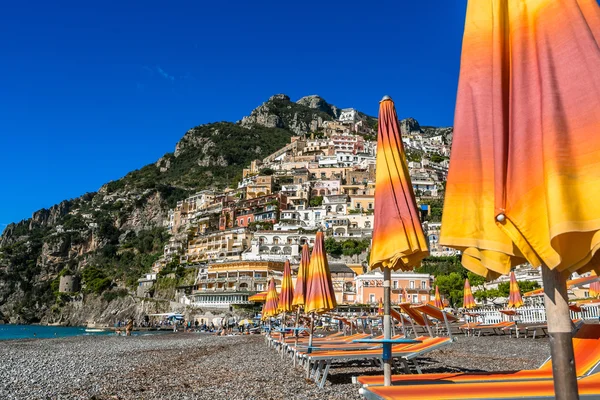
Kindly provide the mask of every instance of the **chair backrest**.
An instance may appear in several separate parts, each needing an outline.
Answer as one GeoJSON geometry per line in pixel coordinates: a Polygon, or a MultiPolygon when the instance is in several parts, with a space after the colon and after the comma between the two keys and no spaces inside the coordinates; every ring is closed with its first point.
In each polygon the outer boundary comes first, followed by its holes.
{"type": "MultiPolygon", "coordinates": [[[[573,344],[575,360],[576,373],[578,377],[591,373],[600,362],[600,324],[583,324],[573,338],[573,344]]],[[[551,359],[539,368],[543,370],[551,370],[552,366],[551,359]]]]}
{"type": "Polygon", "coordinates": [[[436,307],[426,303],[421,304],[416,304],[411,307],[427,315],[440,321],[445,321],[444,314],[445,314],[447,321],[452,322],[456,321],[459,319],[453,315],[446,312],[436,307]]]}
{"type": "Polygon", "coordinates": [[[411,307],[412,303],[400,303],[399,306],[416,324],[422,326],[426,326],[427,324],[425,321],[424,316],[419,312],[411,307]]]}

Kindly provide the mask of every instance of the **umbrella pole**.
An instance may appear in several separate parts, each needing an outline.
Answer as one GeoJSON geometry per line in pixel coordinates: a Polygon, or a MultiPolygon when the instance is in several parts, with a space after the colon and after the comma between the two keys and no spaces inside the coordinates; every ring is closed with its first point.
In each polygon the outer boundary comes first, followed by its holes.
{"type": "MultiPolygon", "coordinates": [[[[391,286],[391,272],[390,268],[383,268],[383,280],[384,302],[384,314],[383,319],[384,339],[388,340],[391,339],[391,292],[390,294],[391,286]]],[[[386,386],[391,386],[391,372],[392,366],[391,347],[391,343],[383,343],[383,354],[384,384],[386,386]]]]}
{"type": "Polygon", "coordinates": [[[296,312],[295,327],[296,328],[295,333],[295,341],[293,361],[293,365],[295,368],[296,364],[296,359],[295,352],[297,348],[298,344],[299,334],[299,329],[298,331],[299,324],[300,306],[297,306],[296,312]]]}
{"type": "Polygon", "coordinates": [[[565,276],[559,271],[550,269],[542,264],[542,274],[548,331],[550,341],[555,394],[557,400],[572,400],[579,399],[572,339],[572,323],[568,306],[568,299],[565,276]]]}
{"type": "MultiPolygon", "coordinates": [[[[307,352],[309,355],[312,351],[313,338],[314,322],[314,312],[311,313],[310,322],[310,328],[309,343],[308,347],[307,352]]],[[[306,364],[307,364],[306,370],[307,376],[306,374],[307,379],[310,378],[310,362],[307,358],[306,364]]]]}

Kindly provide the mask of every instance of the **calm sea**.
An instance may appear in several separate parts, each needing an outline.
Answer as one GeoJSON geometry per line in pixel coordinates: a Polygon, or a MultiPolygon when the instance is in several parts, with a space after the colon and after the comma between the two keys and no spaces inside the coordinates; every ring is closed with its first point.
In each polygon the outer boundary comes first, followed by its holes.
{"type": "MultiPolygon", "coordinates": [[[[96,336],[101,335],[115,335],[115,333],[111,331],[93,332],[86,332],[86,328],[82,327],[60,327],[50,326],[28,325],[0,325],[0,340],[15,339],[53,338],[74,336],[87,335],[92,335],[96,336]]],[[[133,335],[143,334],[142,335],[150,334],[150,332],[135,332],[134,330],[133,335]]]]}

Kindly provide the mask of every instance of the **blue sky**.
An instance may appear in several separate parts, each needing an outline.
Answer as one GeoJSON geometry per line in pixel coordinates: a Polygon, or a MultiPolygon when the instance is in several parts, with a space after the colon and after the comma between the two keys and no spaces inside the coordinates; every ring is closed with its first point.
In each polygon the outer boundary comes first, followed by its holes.
{"type": "Polygon", "coordinates": [[[400,1],[359,2],[348,1],[258,2],[242,1],[198,2],[112,1],[102,2],[26,1],[5,3],[0,18],[0,51],[3,56],[0,65],[0,143],[2,167],[0,190],[0,230],[8,223],[30,217],[34,211],[99,188],[103,184],[154,161],[172,149],[188,128],[207,122],[239,120],[274,93],[286,93],[294,100],[305,95],[318,94],[339,107],[353,107],[375,116],[380,98],[386,93],[394,97],[400,118],[412,116],[425,125],[452,126],[466,0],[431,0],[426,2],[400,1]]]}

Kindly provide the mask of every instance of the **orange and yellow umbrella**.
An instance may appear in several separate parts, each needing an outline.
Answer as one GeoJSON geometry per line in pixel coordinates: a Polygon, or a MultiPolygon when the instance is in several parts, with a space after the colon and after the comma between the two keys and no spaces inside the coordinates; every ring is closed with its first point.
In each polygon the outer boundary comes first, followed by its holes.
{"type": "Polygon", "coordinates": [[[393,101],[387,96],[380,102],[376,168],[376,179],[374,223],[372,246],[370,257],[370,269],[389,268],[393,270],[411,270],[420,263],[422,259],[428,256],[429,252],[420,221],[415,198],[409,174],[397,116],[393,101]]]}
{"type": "Polygon", "coordinates": [[[435,291],[434,306],[440,309],[443,309],[444,307],[439,291],[439,287],[437,285],[435,291]]]}
{"type": "MultiPolygon", "coordinates": [[[[376,179],[374,224],[370,262],[370,269],[383,269],[384,289],[384,338],[388,340],[391,336],[391,311],[390,282],[391,270],[410,270],[419,265],[421,260],[429,255],[427,244],[422,228],[406,160],[397,115],[393,101],[386,95],[380,103],[378,123],[376,170],[376,179]]],[[[391,345],[383,343],[384,385],[391,385],[391,345]]]]}
{"type": "Polygon", "coordinates": [[[463,308],[467,309],[471,309],[476,307],[476,305],[474,297],[471,289],[470,284],[468,279],[466,279],[465,282],[464,287],[463,304],[463,308]]]}
{"type": "Polygon", "coordinates": [[[278,310],[281,312],[288,312],[292,311],[293,289],[291,274],[291,269],[290,264],[288,260],[286,260],[284,266],[283,276],[281,286],[278,302],[278,310]]]}
{"type": "Polygon", "coordinates": [[[382,297],[381,299],[380,297],[377,313],[380,317],[381,316],[384,314],[384,309],[382,297]]]}
{"type": "Polygon", "coordinates": [[[248,297],[248,301],[259,302],[265,302],[267,297],[267,292],[266,291],[264,292],[257,293],[248,297]]]}
{"type": "Polygon", "coordinates": [[[315,242],[309,264],[307,273],[305,303],[304,313],[322,313],[334,309],[337,305],[334,292],[332,280],[325,251],[324,242],[324,235],[320,230],[316,235],[315,242]]]}
{"type": "Polygon", "coordinates": [[[524,305],[521,295],[519,286],[515,276],[514,272],[511,272],[510,276],[509,299],[507,307],[510,308],[518,308],[524,305]]]}
{"type": "Polygon", "coordinates": [[[277,292],[274,278],[271,278],[268,289],[266,301],[263,308],[262,319],[264,320],[268,318],[276,316],[278,313],[278,296],[277,292]]]}
{"type": "Polygon", "coordinates": [[[453,141],[439,244],[462,250],[462,264],[471,271],[490,278],[509,273],[513,266],[529,261],[533,266],[541,266],[546,292],[545,296],[556,389],[557,393],[577,393],[576,378],[572,362],[573,356],[569,313],[564,271],[589,271],[600,267],[600,201],[600,135],[600,47],[600,8],[595,0],[496,0],[484,1],[472,0],[468,2],[463,42],[453,141]]]}
{"type": "Polygon", "coordinates": [[[589,297],[596,298],[600,297],[600,282],[598,281],[591,283],[589,289],[589,297]]]}
{"type": "Polygon", "coordinates": [[[493,277],[508,274],[513,266],[529,261],[534,266],[543,265],[561,271],[587,271],[600,268],[600,257],[593,258],[600,245],[600,176],[600,137],[596,134],[600,129],[600,52],[600,11],[597,3],[592,0],[566,1],[536,0],[507,0],[503,1],[470,1],[467,9],[450,168],[447,183],[440,244],[462,250],[464,266],[482,276],[493,277]]]}
{"type": "Polygon", "coordinates": [[[292,304],[293,306],[300,307],[305,305],[306,283],[306,278],[308,266],[310,262],[310,254],[308,244],[304,244],[302,248],[300,264],[298,269],[296,282],[294,290],[294,294],[292,304]]]}

